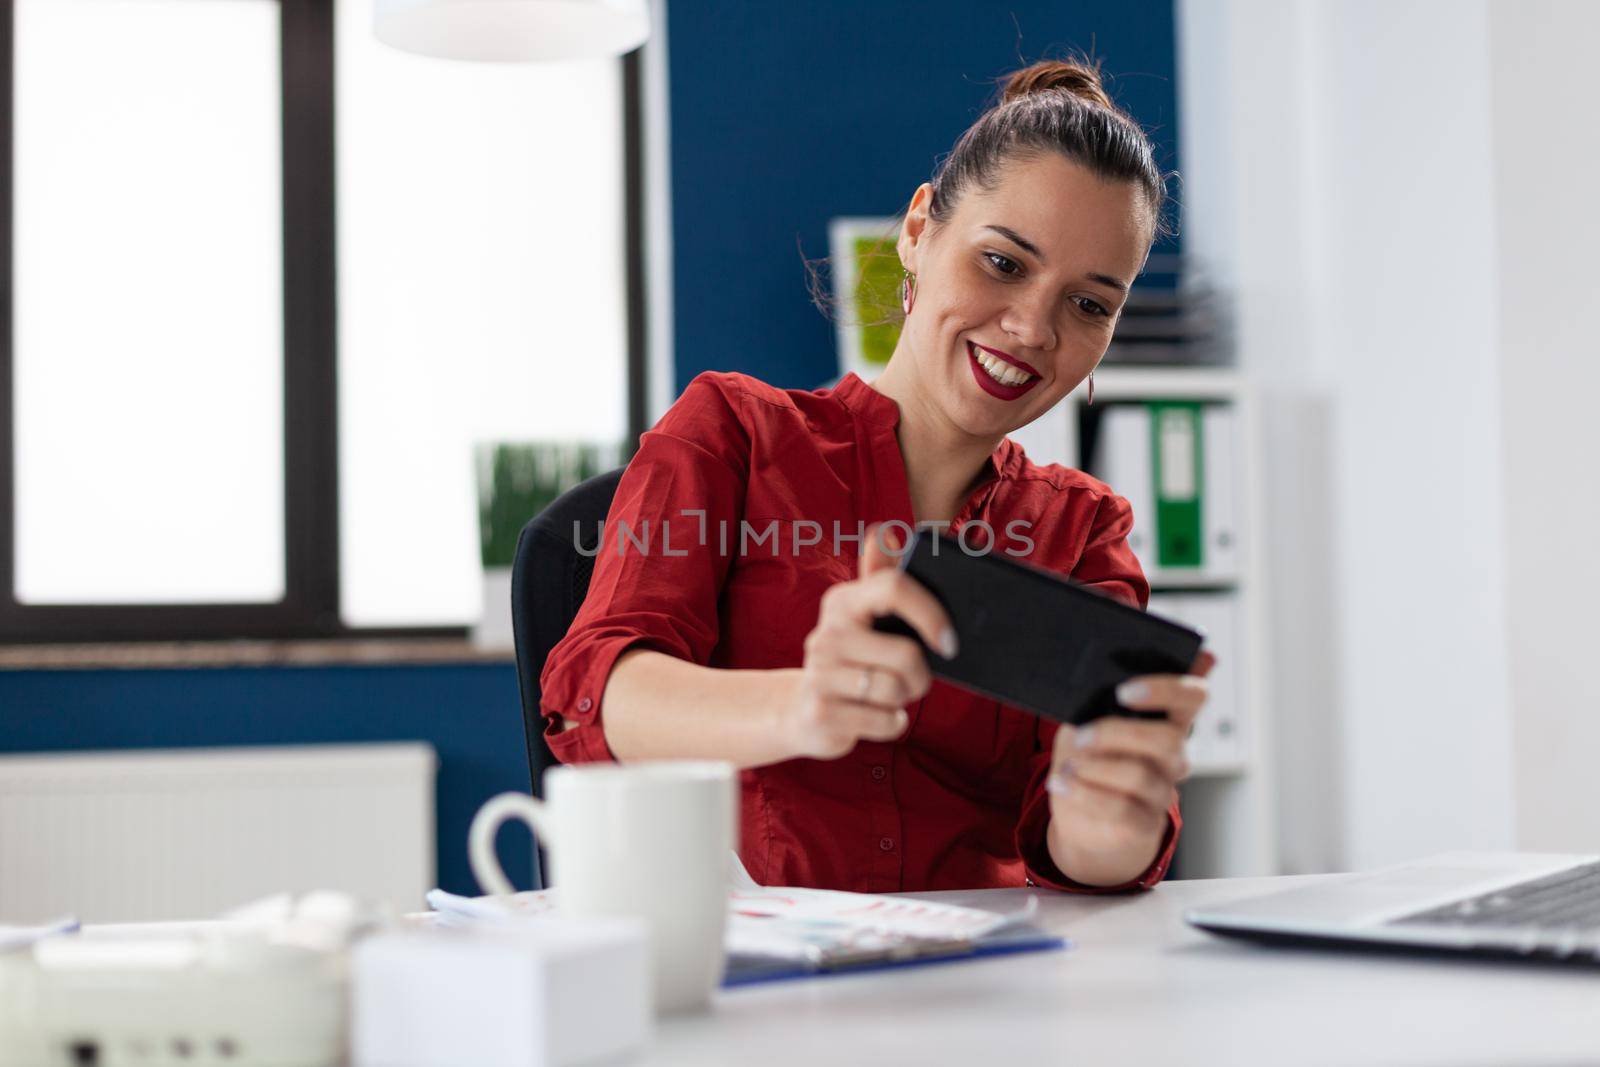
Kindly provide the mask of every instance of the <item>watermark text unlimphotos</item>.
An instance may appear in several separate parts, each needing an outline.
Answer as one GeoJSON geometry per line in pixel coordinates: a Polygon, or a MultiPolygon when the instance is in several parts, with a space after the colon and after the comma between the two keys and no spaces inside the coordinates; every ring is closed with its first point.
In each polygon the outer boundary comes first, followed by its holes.
{"type": "MultiPolygon", "coordinates": [[[[859,555],[868,536],[865,521],[858,521],[852,528],[835,520],[828,526],[806,519],[737,520],[719,519],[712,523],[703,509],[682,509],[676,518],[642,519],[633,524],[623,519],[609,524],[603,519],[596,526],[599,536],[591,542],[582,536],[582,522],[573,523],[573,543],[581,555],[593,557],[610,546],[620,556],[630,551],[643,556],[686,557],[692,550],[713,548],[721,555],[780,557],[818,551],[841,555],[847,544],[859,555]]],[[[1028,534],[1031,522],[1017,518],[1005,524],[999,547],[993,526],[979,519],[962,522],[953,538],[966,555],[985,555],[998,548],[1009,556],[1030,557],[1036,544],[1028,534]]],[[[948,524],[929,520],[912,524],[896,519],[879,524],[874,535],[884,552],[896,556],[905,550],[915,529],[946,533],[948,524]]],[[[937,556],[942,540],[934,538],[931,550],[937,556]]]]}

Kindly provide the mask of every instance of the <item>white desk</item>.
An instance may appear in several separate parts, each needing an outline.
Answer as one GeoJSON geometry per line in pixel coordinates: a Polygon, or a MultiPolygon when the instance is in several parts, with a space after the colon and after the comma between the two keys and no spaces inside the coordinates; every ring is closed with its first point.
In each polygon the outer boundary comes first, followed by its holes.
{"type": "MultiPolygon", "coordinates": [[[[1072,949],[900,970],[760,985],[722,992],[710,1015],[665,1021],[641,1064],[833,1067],[838,1064],[900,1065],[969,1064],[987,1067],[1026,1063],[1251,1065],[1330,1064],[1542,1065],[1600,1063],[1600,970],[1563,970],[1509,963],[1338,954],[1225,942],[1183,924],[1183,909],[1336,876],[1175,881],[1138,896],[1090,897],[1040,892],[1040,924],[1075,941],[1072,949]]],[[[1028,890],[935,894],[934,898],[993,907],[1016,906],[1028,890]]]]}

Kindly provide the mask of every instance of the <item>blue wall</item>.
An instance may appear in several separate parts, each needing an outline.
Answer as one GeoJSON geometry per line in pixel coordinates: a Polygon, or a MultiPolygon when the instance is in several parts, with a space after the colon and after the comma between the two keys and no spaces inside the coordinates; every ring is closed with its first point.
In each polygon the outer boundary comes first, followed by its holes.
{"type": "Polygon", "coordinates": [[[832,327],[809,302],[796,238],[811,259],[827,255],[826,222],[837,215],[894,215],[994,95],[994,79],[1025,64],[1073,48],[1090,50],[1103,61],[1113,96],[1155,136],[1164,169],[1176,167],[1175,29],[1172,0],[1093,4],[1072,0],[923,0],[915,5],[825,0],[798,4],[740,3],[670,0],[667,7],[671,81],[676,380],[679,391],[702,369],[741,370],[783,387],[813,388],[837,374],[832,327]]]}
{"type": "MultiPolygon", "coordinates": [[[[439,755],[437,840],[439,885],[456,892],[475,892],[465,857],[466,831],[473,813],[485,798],[505,790],[527,791],[529,783],[515,670],[508,664],[458,666],[0,672],[0,751],[11,752],[417,740],[432,742],[439,755]]],[[[515,882],[525,883],[531,862],[528,836],[509,827],[501,836],[502,863],[515,882]]]]}

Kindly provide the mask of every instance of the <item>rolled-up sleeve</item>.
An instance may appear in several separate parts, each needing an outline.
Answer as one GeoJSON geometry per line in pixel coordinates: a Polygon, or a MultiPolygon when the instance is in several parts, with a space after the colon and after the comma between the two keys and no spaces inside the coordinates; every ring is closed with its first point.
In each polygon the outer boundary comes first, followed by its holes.
{"type": "Polygon", "coordinates": [[[727,375],[700,374],[655,426],[641,436],[640,447],[622,475],[606,519],[588,592],[569,630],[548,655],[541,674],[541,710],[546,719],[546,737],[556,758],[567,763],[613,759],[603,733],[603,694],[615,660],[631,646],[648,647],[691,662],[706,664],[719,637],[718,601],[732,558],[719,531],[730,528],[735,544],[749,473],[750,439],[740,413],[742,392],[727,375]]]}
{"type": "MultiPolygon", "coordinates": [[[[1167,826],[1153,862],[1136,877],[1120,885],[1094,886],[1074,881],[1059,870],[1049,852],[1047,839],[1050,813],[1046,781],[1049,775],[1057,724],[1039,718],[1036,728],[1037,745],[1029,770],[1023,805],[1016,831],[1016,844],[1031,883],[1072,892],[1105,893],[1151,888],[1166,875],[1173,857],[1183,822],[1176,798],[1169,809],[1167,826]]],[[[1125,499],[1109,492],[1100,498],[1087,543],[1071,575],[1076,581],[1096,588],[1134,607],[1148,608],[1149,584],[1127,540],[1133,524],[1132,508],[1125,499]]]]}

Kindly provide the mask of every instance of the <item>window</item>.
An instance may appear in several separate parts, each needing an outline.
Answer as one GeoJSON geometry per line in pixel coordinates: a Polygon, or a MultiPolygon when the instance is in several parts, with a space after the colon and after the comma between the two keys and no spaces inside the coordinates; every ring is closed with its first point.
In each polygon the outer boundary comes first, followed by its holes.
{"type": "Polygon", "coordinates": [[[616,442],[643,429],[637,56],[594,64],[512,66],[447,63],[390,51],[371,38],[369,4],[347,0],[0,0],[11,38],[0,47],[0,115],[14,163],[0,183],[13,295],[0,337],[0,641],[324,635],[378,627],[435,631],[471,621],[480,612],[471,447],[479,439],[576,438],[616,442]]]}
{"type": "Polygon", "coordinates": [[[474,441],[573,438],[618,444],[625,433],[627,321],[623,202],[622,75],[615,61],[553,64],[472,64],[425,59],[387,48],[372,37],[368,5],[347,2],[340,8],[337,50],[341,599],[344,620],[358,627],[465,623],[480,617],[481,589],[473,459],[474,441]]]}
{"type": "Polygon", "coordinates": [[[281,124],[276,0],[202,4],[119,0],[18,0],[13,110],[13,348],[16,598],[23,604],[214,602],[271,603],[285,595],[283,485],[281,124]]]}

